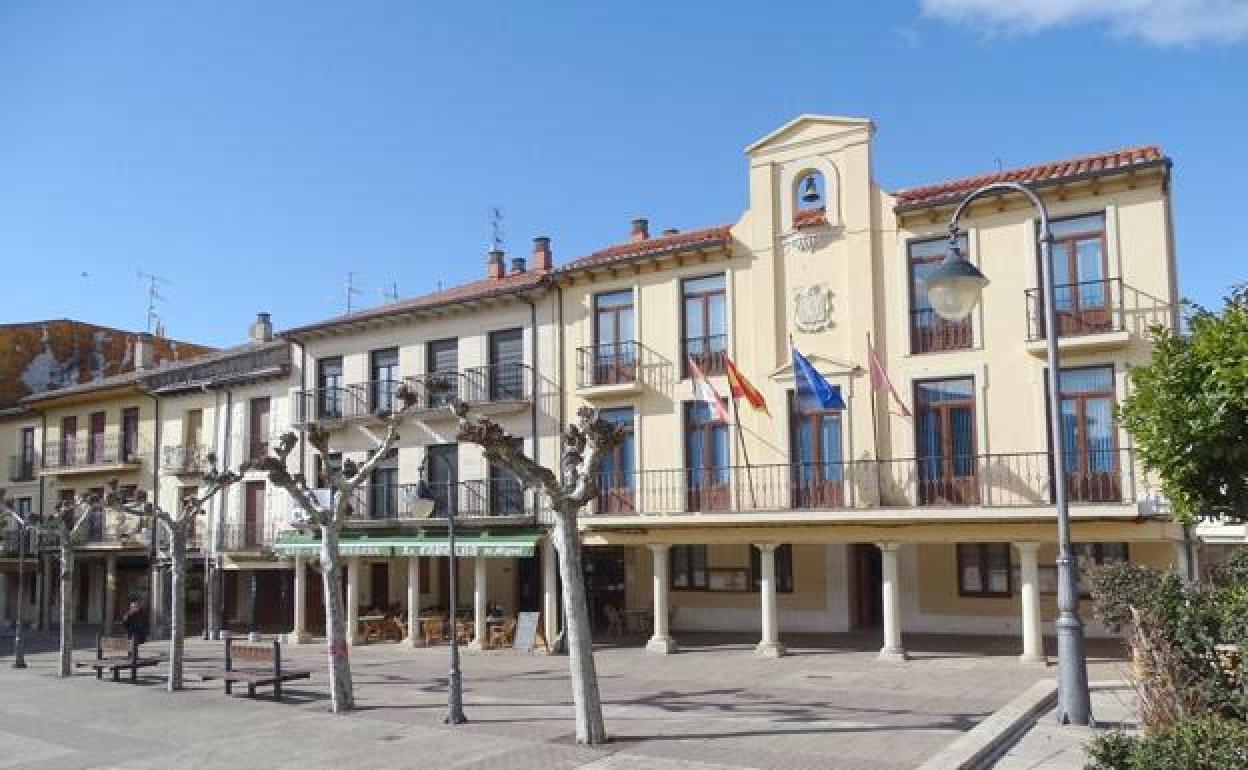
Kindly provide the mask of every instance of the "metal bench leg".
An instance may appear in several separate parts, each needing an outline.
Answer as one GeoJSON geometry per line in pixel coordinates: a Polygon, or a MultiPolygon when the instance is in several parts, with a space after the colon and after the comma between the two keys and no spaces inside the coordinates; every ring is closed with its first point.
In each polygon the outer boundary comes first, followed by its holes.
{"type": "Polygon", "coordinates": [[[136,665],[130,667],[131,682],[133,683],[137,682],[137,672],[138,666],[136,665]]]}
{"type": "Polygon", "coordinates": [[[120,668],[115,667],[111,669],[112,673],[112,682],[120,682],[120,668]]]}
{"type": "Polygon", "coordinates": [[[97,680],[102,680],[104,669],[102,668],[97,667],[96,672],[97,680]]]}
{"type": "Polygon", "coordinates": [[[275,700],[280,701],[282,697],[282,683],[280,679],[275,682],[273,689],[274,689],[274,694],[275,700]]]}
{"type": "Polygon", "coordinates": [[[224,683],[224,690],[226,695],[232,695],[232,681],[227,678],[224,683]]]}
{"type": "Polygon", "coordinates": [[[252,683],[248,683],[248,698],[254,698],[256,693],[256,685],[252,683]]]}

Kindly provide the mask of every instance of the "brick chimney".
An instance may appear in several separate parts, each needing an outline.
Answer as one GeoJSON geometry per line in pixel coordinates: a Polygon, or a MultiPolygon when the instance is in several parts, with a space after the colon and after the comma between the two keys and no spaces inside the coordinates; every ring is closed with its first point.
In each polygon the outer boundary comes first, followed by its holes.
{"type": "Polygon", "coordinates": [[[650,236],[648,219],[644,218],[638,218],[631,221],[631,240],[635,242],[640,241],[648,240],[650,236]]]}
{"type": "Polygon", "coordinates": [[[153,335],[147,332],[141,332],[136,335],[134,339],[134,350],[133,354],[134,366],[134,370],[139,371],[149,369],[153,367],[155,362],[154,340],[153,335]]]}
{"type": "Polygon", "coordinates": [[[500,279],[505,275],[504,254],[503,250],[493,249],[487,253],[487,276],[492,279],[500,279]]]}
{"type": "Polygon", "coordinates": [[[553,267],[553,257],[551,247],[551,239],[547,236],[538,236],[533,239],[532,267],[534,271],[545,273],[551,271],[553,267]]]}
{"type": "Polygon", "coordinates": [[[513,257],[511,261],[511,274],[517,274],[524,273],[526,269],[526,258],[522,257],[513,257]]]}
{"type": "Polygon", "coordinates": [[[273,328],[270,313],[266,312],[258,312],[255,320],[249,329],[249,337],[252,343],[264,343],[272,341],[273,337],[273,328]]]}

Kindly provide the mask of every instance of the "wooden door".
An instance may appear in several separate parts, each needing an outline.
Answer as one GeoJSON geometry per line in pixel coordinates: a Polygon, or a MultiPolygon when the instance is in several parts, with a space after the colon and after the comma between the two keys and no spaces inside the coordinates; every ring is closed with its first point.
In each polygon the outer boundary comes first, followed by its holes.
{"type": "Polygon", "coordinates": [[[77,463],[77,416],[63,417],[61,425],[60,466],[71,466],[77,463]]]}
{"type": "Polygon", "coordinates": [[[878,547],[872,544],[851,544],[850,549],[851,580],[850,601],[851,627],[856,630],[878,628],[882,622],[882,576],[881,557],[878,547]]]}
{"type": "Polygon", "coordinates": [[[637,362],[634,341],[634,317],[633,294],[631,290],[597,294],[594,299],[595,305],[593,367],[593,385],[625,383],[635,381],[637,362]]]}
{"type": "Polygon", "coordinates": [[[521,400],[524,396],[524,349],[522,329],[509,329],[489,333],[489,355],[490,365],[488,379],[489,397],[490,401],[511,400],[521,400]]]}
{"type": "Polygon", "coordinates": [[[792,504],[794,508],[833,508],[843,506],[845,500],[841,416],[840,411],[805,411],[791,391],[789,395],[790,412],[792,464],[791,468],[792,504]]]}
{"type": "Polygon", "coordinates": [[[95,463],[103,461],[105,448],[104,441],[106,418],[106,413],[101,411],[92,413],[89,418],[89,438],[87,448],[87,463],[95,463]]]}
{"type": "Polygon", "coordinates": [[[197,457],[203,448],[202,424],[203,420],[203,409],[193,409],[186,412],[185,432],[185,444],[189,457],[197,457]]]}
{"type": "Polygon", "coordinates": [[[730,480],[728,427],[722,423],[715,421],[708,405],[700,401],[685,403],[687,508],[691,512],[728,510],[730,501],[730,480]]]}

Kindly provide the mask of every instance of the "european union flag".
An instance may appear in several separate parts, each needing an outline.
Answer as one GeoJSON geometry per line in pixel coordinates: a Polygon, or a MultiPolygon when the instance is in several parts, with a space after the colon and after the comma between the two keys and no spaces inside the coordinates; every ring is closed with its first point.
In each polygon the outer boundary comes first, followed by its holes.
{"type": "Polygon", "coordinates": [[[805,411],[844,410],[846,406],[842,398],[839,386],[832,386],[794,346],[792,353],[796,385],[796,398],[799,409],[805,411]]]}

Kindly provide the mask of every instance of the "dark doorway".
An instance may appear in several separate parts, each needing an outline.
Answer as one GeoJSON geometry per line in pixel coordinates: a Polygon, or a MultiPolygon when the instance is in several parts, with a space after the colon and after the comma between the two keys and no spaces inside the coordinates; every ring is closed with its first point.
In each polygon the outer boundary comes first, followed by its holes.
{"type": "Polygon", "coordinates": [[[541,611],[542,607],[541,584],[541,572],[540,557],[535,556],[516,560],[516,594],[517,612],[530,612],[541,611]]]}
{"type": "Polygon", "coordinates": [[[850,590],[849,599],[850,623],[853,630],[879,628],[882,624],[882,588],[881,555],[879,550],[874,544],[852,544],[849,551],[850,561],[850,590]]]}
{"type": "Polygon", "coordinates": [[[370,593],[371,605],[374,610],[385,612],[389,607],[389,563],[373,563],[369,565],[370,571],[370,593]]]}
{"type": "Polygon", "coordinates": [[[587,597],[592,626],[596,629],[607,628],[607,614],[606,607],[612,606],[618,610],[625,609],[625,550],[617,548],[589,548],[584,551],[584,575],[587,597]]]}

